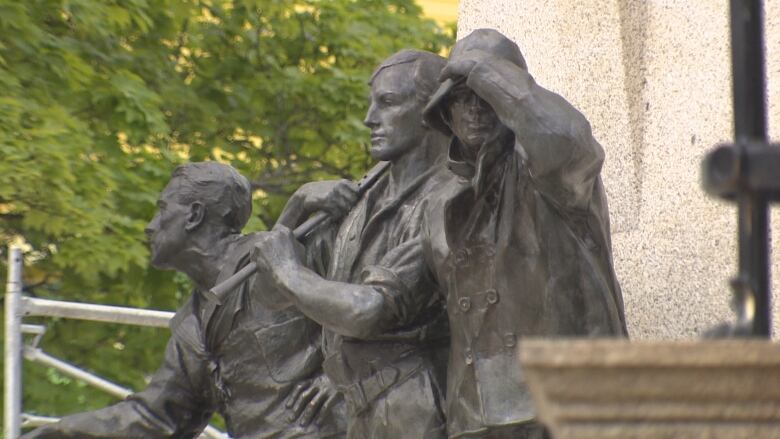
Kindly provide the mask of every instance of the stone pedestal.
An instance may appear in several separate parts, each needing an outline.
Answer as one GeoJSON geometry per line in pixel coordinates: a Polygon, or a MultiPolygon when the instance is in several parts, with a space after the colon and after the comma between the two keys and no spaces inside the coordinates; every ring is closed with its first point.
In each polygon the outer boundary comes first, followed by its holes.
{"type": "Polygon", "coordinates": [[[717,439],[780,438],[780,346],[769,342],[740,340],[689,342],[633,342],[613,340],[559,340],[553,341],[525,340],[520,355],[541,421],[550,427],[555,439],[623,439],[706,438],[717,439]]]}

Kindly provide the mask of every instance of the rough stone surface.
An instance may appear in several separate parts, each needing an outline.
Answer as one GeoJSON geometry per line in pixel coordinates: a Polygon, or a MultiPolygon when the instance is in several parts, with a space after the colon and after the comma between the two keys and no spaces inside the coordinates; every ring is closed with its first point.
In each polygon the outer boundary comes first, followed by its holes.
{"type": "Polygon", "coordinates": [[[542,421],[550,427],[556,439],[609,439],[708,438],[715,439],[780,438],[780,346],[771,342],[738,340],[695,342],[633,342],[609,340],[589,341],[544,341],[534,340],[525,342],[521,348],[520,357],[542,421]]]}
{"type": "MultiPolygon", "coordinates": [[[[694,338],[716,323],[731,319],[729,279],[736,271],[736,209],[730,205],[707,197],[700,187],[700,163],[704,154],[719,142],[729,142],[733,137],[728,1],[681,2],[665,0],[593,0],[586,2],[531,0],[461,0],[459,15],[460,37],[479,27],[494,27],[517,42],[529,63],[529,69],[540,84],[563,95],[588,117],[596,136],[608,152],[603,174],[611,209],[615,266],[624,291],[629,330],[635,339],[694,338]]],[[[780,0],[767,0],[765,10],[770,134],[776,139],[780,126],[780,0]]],[[[773,271],[780,269],[780,258],[773,257],[773,271]]],[[[780,291],[780,277],[774,276],[774,291],[780,291]]],[[[775,243],[780,236],[775,230],[775,243]]]]}

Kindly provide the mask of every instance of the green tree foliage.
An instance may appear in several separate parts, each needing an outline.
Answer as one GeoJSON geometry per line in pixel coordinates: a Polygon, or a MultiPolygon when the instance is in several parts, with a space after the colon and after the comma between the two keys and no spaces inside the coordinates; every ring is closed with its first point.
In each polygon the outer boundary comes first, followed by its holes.
{"type": "MultiPolygon", "coordinates": [[[[411,0],[0,0],[0,242],[23,239],[26,244],[25,282],[30,296],[174,310],[188,293],[186,278],[149,269],[143,228],[153,214],[156,197],[176,164],[189,160],[219,160],[231,163],[252,179],[255,190],[255,216],[247,229],[260,230],[272,224],[290,192],[302,182],[329,177],[355,177],[368,167],[367,132],[361,123],[366,107],[367,81],[375,64],[393,52],[409,46],[438,52],[451,43],[451,35],[421,17],[421,9],[411,0]]],[[[46,350],[130,387],[143,388],[145,375],[156,368],[168,334],[165,330],[47,320],[46,350]]],[[[104,406],[113,399],[44,368],[25,365],[25,407],[43,414],[61,414],[104,406]]],[[[6,250],[3,244],[1,270],[4,277],[6,250]]]]}

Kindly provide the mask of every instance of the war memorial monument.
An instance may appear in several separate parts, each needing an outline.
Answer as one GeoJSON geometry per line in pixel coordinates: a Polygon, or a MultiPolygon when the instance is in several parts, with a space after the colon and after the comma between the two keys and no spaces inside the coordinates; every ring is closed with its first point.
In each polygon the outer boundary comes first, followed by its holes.
{"type": "MultiPolygon", "coordinates": [[[[768,206],[780,193],[780,150],[768,142],[767,120],[779,121],[765,105],[764,11],[762,2],[732,0],[730,17],[707,1],[700,5],[613,1],[566,3],[462,0],[457,41],[447,58],[411,48],[388,56],[372,73],[365,125],[370,129],[371,156],[378,162],[360,182],[330,181],[306,183],[292,196],[273,231],[240,234],[252,210],[248,181],[229,166],[208,161],[176,167],[147,228],[154,266],[187,274],[195,287],[189,300],[173,317],[165,360],[145,389],[110,407],[67,417],[27,433],[22,438],[195,438],[203,432],[212,413],[222,413],[232,438],[334,438],[365,439],[426,438],[780,438],[780,350],[766,340],[773,330],[770,277],[768,206]],[[675,33],[669,22],[700,19],[697,35],[675,33]],[[706,193],[737,204],[739,213],[706,197],[706,193]],[[695,57],[678,51],[696,45],[695,57]],[[729,268],[738,253],[738,269],[729,268]]],[[[19,300],[19,263],[12,264],[6,308],[19,300]]],[[[769,21],[767,50],[779,45],[780,23],[769,21]]],[[[779,59],[769,59],[771,100],[779,59]]],[[[780,2],[769,1],[767,11],[780,10],[780,2]]]]}

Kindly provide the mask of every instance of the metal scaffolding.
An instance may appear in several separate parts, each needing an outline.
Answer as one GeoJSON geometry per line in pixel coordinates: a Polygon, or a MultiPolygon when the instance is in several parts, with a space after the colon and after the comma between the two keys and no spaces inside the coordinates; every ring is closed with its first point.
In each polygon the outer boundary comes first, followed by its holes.
{"type": "MultiPolygon", "coordinates": [[[[175,313],[133,308],[60,301],[26,297],[22,295],[23,286],[22,281],[23,259],[21,249],[11,246],[9,250],[7,287],[5,297],[5,315],[4,414],[4,438],[17,439],[21,434],[21,428],[44,425],[58,421],[58,418],[34,415],[23,413],[22,406],[22,381],[23,359],[45,365],[120,398],[126,398],[132,391],[50,355],[37,346],[45,332],[45,326],[22,324],[23,317],[32,316],[56,317],[143,326],[166,327],[175,313]],[[24,333],[34,335],[32,342],[24,347],[23,340],[24,333]]],[[[213,427],[207,426],[200,438],[225,439],[229,437],[213,427]]]]}
{"type": "Polygon", "coordinates": [[[772,299],[769,279],[770,275],[769,202],[780,202],[780,149],[777,144],[769,144],[767,132],[766,83],[764,48],[764,5],[762,0],[730,0],[731,36],[731,56],[733,79],[734,143],[719,146],[707,154],[703,163],[703,186],[708,193],[736,203],[738,208],[738,257],[739,271],[732,281],[737,314],[737,320],[731,335],[772,338],[772,299]]]}

